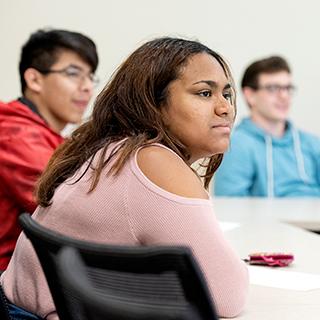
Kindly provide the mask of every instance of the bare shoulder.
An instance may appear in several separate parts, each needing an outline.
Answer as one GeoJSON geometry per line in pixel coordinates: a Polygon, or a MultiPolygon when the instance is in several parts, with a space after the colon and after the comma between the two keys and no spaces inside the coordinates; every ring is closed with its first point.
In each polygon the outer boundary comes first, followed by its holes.
{"type": "Polygon", "coordinates": [[[138,152],[137,157],[138,166],[147,178],[162,189],[177,195],[190,198],[208,199],[208,196],[200,180],[187,164],[171,151],[161,147],[152,145],[143,148],[138,152]]]}

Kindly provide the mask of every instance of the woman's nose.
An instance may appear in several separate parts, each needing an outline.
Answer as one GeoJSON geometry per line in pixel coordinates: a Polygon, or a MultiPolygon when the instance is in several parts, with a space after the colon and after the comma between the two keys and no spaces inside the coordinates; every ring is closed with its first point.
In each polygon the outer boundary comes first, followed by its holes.
{"type": "Polygon", "coordinates": [[[234,106],[231,104],[232,103],[224,98],[223,97],[215,107],[215,112],[217,115],[226,117],[227,116],[234,113],[234,106]]]}

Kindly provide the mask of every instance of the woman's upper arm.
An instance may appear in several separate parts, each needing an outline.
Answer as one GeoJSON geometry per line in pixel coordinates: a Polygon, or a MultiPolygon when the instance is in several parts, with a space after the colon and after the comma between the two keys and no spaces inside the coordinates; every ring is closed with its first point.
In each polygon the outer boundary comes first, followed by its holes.
{"type": "Polygon", "coordinates": [[[204,274],[216,305],[219,316],[230,317],[237,315],[243,308],[246,299],[248,286],[248,276],[246,267],[226,240],[220,228],[217,220],[213,212],[211,202],[206,200],[208,197],[200,181],[182,160],[173,154],[166,154],[171,152],[164,149],[165,154],[161,154],[161,150],[151,149],[145,154],[142,149],[137,157],[139,167],[147,178],[159,187],[180,197],[170,197],[166,198],[152,191],[142,193],[132,201],[134,227],[142,243],[146,245],[185,245],[190,247],[204,274]],[[145,204],[142,210],[141,203],[145,204]]]}
{"type": "Polygon", "coordinates": [[[208,195],[202,185],[201,181],[186,163],[180,158],[172,152],[164,148],[157,146],[149,146],[139,150],[137,157],[138,166],[146,177],[160,188],[177,195],[189,198],[208,199],[208,195]]]}

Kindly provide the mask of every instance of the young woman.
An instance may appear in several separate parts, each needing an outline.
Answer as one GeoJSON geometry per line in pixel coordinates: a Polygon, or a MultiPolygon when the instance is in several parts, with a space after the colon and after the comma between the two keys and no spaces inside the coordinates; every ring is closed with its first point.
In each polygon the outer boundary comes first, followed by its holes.
{"type": "MultiPolygon", "coordinates": [[[[228,148],[231,129],[235,115],[234,92],[233,81],[228,67],[221,56],[198,42],[172,38],[160,38],[146,43],[139,48],[123,63],[97,98],[91,119],[80,127],[56,152],[40,180],[37,192],[39,205],[33,216],[42,225],[75,238],[103,243],[134,245],[189,245],[203,271],[220,317],[232,317],[240,313],[243,308],[247,294],[248,278],[246,267],[225,240],[214,214],[206,189],[214,172],[220,164],[223,152],[228,148]],[[202,158],[206,159],[206,172],[202,180],[190,167],[192,163],[202,158]]],[[[19,239],[14,255],[7,270],[1,278],[6,296],[13,306],[25,309],[43,318],[58,319],[41,269],[30,244],[22,233],[19,239]]]]}

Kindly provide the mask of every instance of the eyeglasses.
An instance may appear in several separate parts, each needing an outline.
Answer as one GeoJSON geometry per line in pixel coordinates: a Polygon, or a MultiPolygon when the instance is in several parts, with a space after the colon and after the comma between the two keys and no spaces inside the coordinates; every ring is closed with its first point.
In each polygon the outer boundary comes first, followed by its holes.
{"type": "Polygon", "coordinates": [[[269,84],[271,85],[258,86],[253,89],[260,90],[264,90],[271,94],[278,94],[284,91],[291,95],[296,91],[296,87],[293,85],[288,85],[284,86],[275,84],[269,84]]]}
{"type": "Polygon", "coordinates": [[[87,73],[80,68],[78,67],[72,66],[68,66],[68,67],[58,70],[49,70],[51,69],[45,70],[37,70],[43,74],[56,73],[62,74],[68,78],[72,81],[78,84],[82,83],[87,79],[91,82],[94,87],[95,87],[99,84],[99,80],[97,76],[95,74],[91,73],[87,73]]]}

